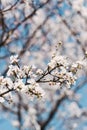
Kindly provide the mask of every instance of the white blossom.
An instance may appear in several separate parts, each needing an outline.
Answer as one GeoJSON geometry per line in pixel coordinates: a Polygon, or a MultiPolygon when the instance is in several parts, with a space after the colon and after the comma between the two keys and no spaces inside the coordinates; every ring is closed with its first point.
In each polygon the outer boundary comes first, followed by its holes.
{"type": "Polygon", "coordinates": [[[17,79],[17,80],[14,84],[14,89],[20,90],[25,87],[25,86],[22,80],[21,79],[17,79]]]}
{"type": "Polygon", "coordinates": [[[36,74],[40,75],[43,74],[43,70],[39,69],[36,71],[36,74]]]}
{"type": "Polygon", "coordinates": [[[10,89],[13,88],[13,83],[11,79],[7,77],[3,79],[2,82],[2,86],[6,86],[10,89]]]}
{"type": "Polygon", "coordinates": [[[17,76],[21,71],[18,66],[14,65],[16,66],[10,65],[7,73],[7,76],[13,76],[11,75],[17,76]]]}
{"type": "Polygon", "coordinates": [[[4,78],[3,76],[0,76],[0,85],[1,85],[4,78]]]}
{"type": "Polygon", "coordinates": [[[0,97],[0,102],[3,103],[5,101],[3,97],[0,97]]]}
{"type": "Polygon", "coordinates": [[[36,84],[35,79],[32,79],[32,78],[27,81],[27,82],[31,84],[35,84],[35,82],[36,84]]]}
{"type": "Polygon", "coordinates": [[[12,55],[10,58],[10,62],[13,63],[18,63],[19,59],[18,60],[18,55],[12,55]]]}
{"type": "Polygon", "coordinates": [[[30,70],[31,70],[31,67],[26,65],[24,65],[22,69],[23,72],[27,75],[28,75],[30,70]]]}
{"type": "Polygon", "coordinates": [[[52,68],[53,68],[58,65],[59,66],[65,66],[65,68],[68,64],[68,61],[67,63],[66,57],[62,56],[57,56],[53,57],[53,58],[48,64],[49,67],[52,68]]]}

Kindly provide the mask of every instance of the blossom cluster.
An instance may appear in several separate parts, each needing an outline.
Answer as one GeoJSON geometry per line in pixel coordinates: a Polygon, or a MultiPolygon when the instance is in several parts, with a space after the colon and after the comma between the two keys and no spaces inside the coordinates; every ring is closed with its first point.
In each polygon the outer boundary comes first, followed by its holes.
{"type": "MultiPolygon", "coordinates": [[[[46,71],[44,71],[41,69],[33,68],[33,66],[29,66],[25,65],[21,67],[19,64],[18,54],[10,57],[10,64],[7,73],[6,77],[0,76],[0,102],[2,102],[6,99],[7,100],[9,100],[9,97],[12,98],[13,91],[15,92],[19,92],[24,93],[29,96],[34,97],[32,96],[43,97],[45,93],[43,89],[42,88],[40,83],[49,83],[50,85],[59,84],[60,86],[60,88],[64,86],[66,86],[68,88],[75,83],[76,79],[76,73],[78,69],[81,69],[84,64],[83,65],[81,61],[79,61],[75,63],[71,63],[67,57],[58,55],[60,56],[55,55],[52,59],[48,64],[46,71]]],[[[11,100],[12,102],[12,99],[11,100]]]]}
{"type": "Polygon", "coordinates": [[[68,58],[64,56],[58,55],[55,54],[52,58],[52,59],[48,64],[49,70],[52,77],[53,75],[53,80],[56,84],[57,83],[59,82],[60,86],[61,87],[65,85],[66,87],[70,88],[70,86],[74,84],[77,78],[77,72],[78,70],[84,68],[82,67],[86,65],[86,62],[84,60],[78,61],[74,62],[76,63],[71,63],[73,62],[69,60],[71,59],[68,59],[68,58]]]}
{"type": "MultiPolygon", "coordinates": [[[[18,55],[14,55],[16,56],[11,56],[10,58],[10,62],[11,64],[9,66],[6,77],[0,76],[0,102],[2,102],[8,97],[12,98],[12,91],[17,92],[18,92],[18,91],[26,94],[30,96],[34,96],[34,95],[38,97],[40,97],[44,96],[44,91],[40,86],[35,80],[36,76],[33,71],[33,67],[32,66],[28,66],[24,65],[23,67],[20,67],[18,63],[19,62],[18,55]]],[[[39,73],[40,70],[40,69],[36,71],[38,72],[39,74],[40,72],[39,73]]]]}

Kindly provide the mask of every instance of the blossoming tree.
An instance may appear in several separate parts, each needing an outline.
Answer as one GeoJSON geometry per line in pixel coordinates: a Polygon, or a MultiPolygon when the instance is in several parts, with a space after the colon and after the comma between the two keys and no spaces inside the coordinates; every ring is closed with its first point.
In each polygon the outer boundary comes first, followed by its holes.
{"type": "Polygon", "coordinates": [[[83,129],[87,128],[83,123],[86,122],[87,116],[87,112],[86,107],[80,106],[80,96],[84,96],[84,92],[82,92],[81,95],[77,92],[82,89],[87,83],[86,74],[87,76],[87,42],[87,31],[86,23],[87,19],[87,0],[65,0],[20,0],[1,0],[0,3],[0,69],[1,74],[0,77],[0,109],[6,117],[6,112],[8,115],[8,117],[11,117],[11,123],[20,130],[58,130],[56,129],[65,130],[71,130],[83,129]]]}

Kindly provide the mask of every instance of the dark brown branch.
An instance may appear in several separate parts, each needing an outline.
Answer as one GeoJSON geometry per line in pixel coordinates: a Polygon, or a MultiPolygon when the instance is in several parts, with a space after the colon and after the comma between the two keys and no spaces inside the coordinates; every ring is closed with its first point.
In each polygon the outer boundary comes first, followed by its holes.
{"type": "Polygon", "coordinates": [[[17,4],[19,0],[18,0],[12,5],[11,6],[11,7],[7,9],[1,10],[0,9],[0,13],[5,13],[3,12],[11,11],[17,4]]]}
{"type": "Polygon", "coordinates": [[[46,2],[42,4],[36,9],[34,9],[32,13],[26,17],[20,22],[16,25],[16,27],[12,29],[8,32],[6,37],[4,41],[0,44],[0,47],[5,45],[6,43],[6,42],[10,36],[10,32],[11,34],[14,33],[15,30],[22,24],[26,21],[34,16],[38,10],[42,8],[49,2],[51,1],[49,0],[46,1],[46,2]]]}
{"type": "Polygon", "coordinates": [[[11,88],[13,89],[10,89],[0,94],[0,97],[2,97],[10,92],[15,91],[15,89],[11,88]]]}
{"type": "Polygon", "coordinates": [[[64,100],[65,100],[67,96],[64,94],[63,95],[62,94],[56,102],[49,115],[47,120],[41,124],[41,130],[45,130],[46,127],[53,118],[55,115],[58,109],[58,108],[63,101],[64,100]]]}

